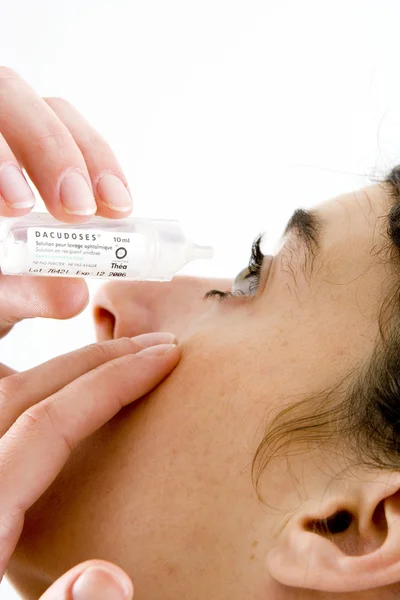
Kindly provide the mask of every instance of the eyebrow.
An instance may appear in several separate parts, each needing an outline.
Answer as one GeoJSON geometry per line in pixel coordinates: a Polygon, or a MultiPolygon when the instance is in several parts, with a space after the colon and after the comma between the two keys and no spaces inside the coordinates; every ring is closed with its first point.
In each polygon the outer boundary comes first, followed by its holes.
{"type": "Polygon", "coordinates": [[[306,249],[305,266],[310,258],[314,261],[321,251],[321,243],[323,231],[325,227],[325,220],[317,210],[313,209],[303,209],[299,208],[294,211],[287,224],[284,230],[282,238],[293,232],[306,249]]]}

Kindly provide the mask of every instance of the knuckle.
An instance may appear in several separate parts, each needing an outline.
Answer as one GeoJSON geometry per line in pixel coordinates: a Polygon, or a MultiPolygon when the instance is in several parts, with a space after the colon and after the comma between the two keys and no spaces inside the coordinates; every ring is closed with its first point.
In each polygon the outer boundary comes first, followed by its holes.
{"type": "Polygon", "coordinates": [[[114,358],[115,354],[115,350],[113,350],[113,345],[112,340],[104,342],[91,344],[77,351],[76,356],[82,364],[82,362],[86,364],[86,370],[91,370],[94,366],[105,363],[109,361],[114,358]]]}
{"type": "Polygon", "coordinates": [[[6,404],[15,403],[16,399],[22,395],[26,388],[26,387],[20,374],[14,374],[16,375],[11,375],[0,380],[0,406],[6,404]]]}
{"type": "Polygon", "coordinates": [[[138,349],[139,347],[139,345],[133,341],[130,337],[126,336],[125,336],[118,338],[119,343],[124,345],[125,347],[126,345],[127,350],[131,351],[134,347],[134,349],[138,349]]]}
{"type": "Polygon", "coordinates": [[[52,436],[63,442],[69,452],[73,452],[74,446],[65,433],[57,424],[57,419],[50,400],[46,399],[24,411],[24,412],[18,420],[20,419],[28,430],[37,428],[51,431],[52,436]]]}
{"type": "Polygon", "coordinates": [[[33,405],[20,414],[11,427],[5,434],[5,436],[17,437],[21,440],[29,440],[36,435],[38,430],[42,433],[45,421],[42,408],[38,408],[39,405],[33,405]]]}
{"type": "Polygon", "coordinates": [[[121,350],[121,348],[126,346],[127,351],[132,348],[132,341],[127,337],[122,338],[118,338],[118,340],[110,340],[99,343],[95,343],[90,345],[83,349],[83,353],[84,352],[88,353],[90,357],[94,357],[98,360],[103,362],[107,362],[115,358],[118,353],[118,349],[121,350]]]}
{"type": "Polygon", "coordinates": [[[40,429],[48,427],[49,421],[52,429],[53,427],[53,422],[50,416],[48,408],[45,401],[42,401],[38,403],[33,405],[28,408],[18,417],[17,422],[20,429],[27,430],[35,430],[38,428],[40,429]]]}
{"type": "Polygon", "coordinates": [[[69,361],[71,366],[79,364],[82,375],[99,368],[103,369],[105,365],[110,364],[122,355],[135,353],[137,349],[129,338],[120,338],[117,340],[112,340],[94,343],[74,351],[69,356],[69,361]]]}
{"type": "Polygon", "coordinates": [[[120,337],[122,338],[118,338],[118,343],[120,348],[125,350],[125,355],[128,355],[135,354],[141,350],[143,350],[144,347],[136,342],[131,338],[127,337],[120,337]]]}
{"type": "Polygon", "coordinates": [[[34,138],[32,141],[35,151],[42,155],[46,155],[46,156],[54,154],[57,156],[62,151],[70,146],[72,141],[72,137],[66,128],[62,126],[61,121],[58,126],[53,124],[50,125],[43,130],[38,137],[34,138]]]}
{"type": "Polygon", "coordinates": [[[94,358],[97,361],[105,362],[109,360],[113,357],[112,346],[113,348],[112,341],[108,341],[104,342],[91,344],[82,350],[87,354],[90,358],[94,358]]]}
{"type": "Polygon", "coordinates": [[[44,421],[44,417],[46,416],[46,412],[43,410],[42,403],[39,403],[32,406],[27,409],[18,417],[17,422],[20,426],[24,428],[31,429],[44,421]]]}

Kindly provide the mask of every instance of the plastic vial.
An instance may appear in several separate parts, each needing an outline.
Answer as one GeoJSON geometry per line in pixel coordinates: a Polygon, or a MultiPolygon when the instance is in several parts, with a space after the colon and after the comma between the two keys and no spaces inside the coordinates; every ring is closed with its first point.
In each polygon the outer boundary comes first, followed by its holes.
{"type": "Polygon", "coordinates": [[[170,281],[177,271],[192,260],[212,258],[214,249],[210,246],[200,246],[188,240],[182,232],[178,221],[135,218],[116,220],[94,217],[88,223],[76,224],[62,223],[47,213],[38,213],[34,212],[22,217],[2,219],[0,223],[0,266],[2,274],[110,279],[170,281]]]}

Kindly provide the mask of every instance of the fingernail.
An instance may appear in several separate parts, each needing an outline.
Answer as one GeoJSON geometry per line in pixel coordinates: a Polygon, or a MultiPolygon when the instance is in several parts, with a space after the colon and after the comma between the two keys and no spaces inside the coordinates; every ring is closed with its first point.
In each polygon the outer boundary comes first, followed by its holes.
{"type": "Polygon", "coordinates": [[[165,354],[174,348],[176,348],[176,344],[159,344],[161,345],[157,345],[150,347],[146,348],[136,353],[136,356],[140,355],[141,356],[145,355],[148,356],[159,356],[165,354]]]}
{"type": "Polygon", "coordinates": [[[5,164],[0,170],[0,195],[6,204],[11,208],[26,208],[34,206],[35,202],[35,197],[23,174],[17,166],[5,164]]]}
{"type": "Polygon", "coordinates": [[[167,332],[149,332],[151,333],[142,334],[132,338],[133,341],[144,348],[161,344],[170,344],[176,342],[176,337],[173,333],[167,332]]]}
{"type": "Polygon", "coordinates": [[[130,600],[132,597],[132,589],[127,580],[123,579],[115,572],[110,569],[95,566],[88,568],[74,583],[71,591],[73,600],[90,600],[95,598],[99,600],[130,600]]]}
{"type": "Polygon", "coordinates": [[[121,179],[114,175],[108,174],[104,174],[97,183],[97,191],[104,204],[109,208],[116,211],[125,212],[132,209],[132,199],[129,193],[121,179]]]}
{"type": "Polygon", "coordinates": [[[92,192],[86,180],[82,174],[75,171],[67,173],[62,179],[60,187],[60,200],[66,213],[76,215],[92,215],[97,211],[97,206],[92,192]]]}

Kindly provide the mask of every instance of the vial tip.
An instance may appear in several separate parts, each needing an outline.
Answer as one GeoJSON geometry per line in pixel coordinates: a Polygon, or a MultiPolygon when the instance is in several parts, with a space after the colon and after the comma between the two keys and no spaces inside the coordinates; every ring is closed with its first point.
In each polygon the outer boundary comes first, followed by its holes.
{"type": "Polygon", "coordinates": [[[210,259],[212,258],[214,254],[214,250],[212,246],[202,246],[197,244],[193,244],[193,250],[192,254],[193,256],[192,260],[195,259],[210,259]]]}

